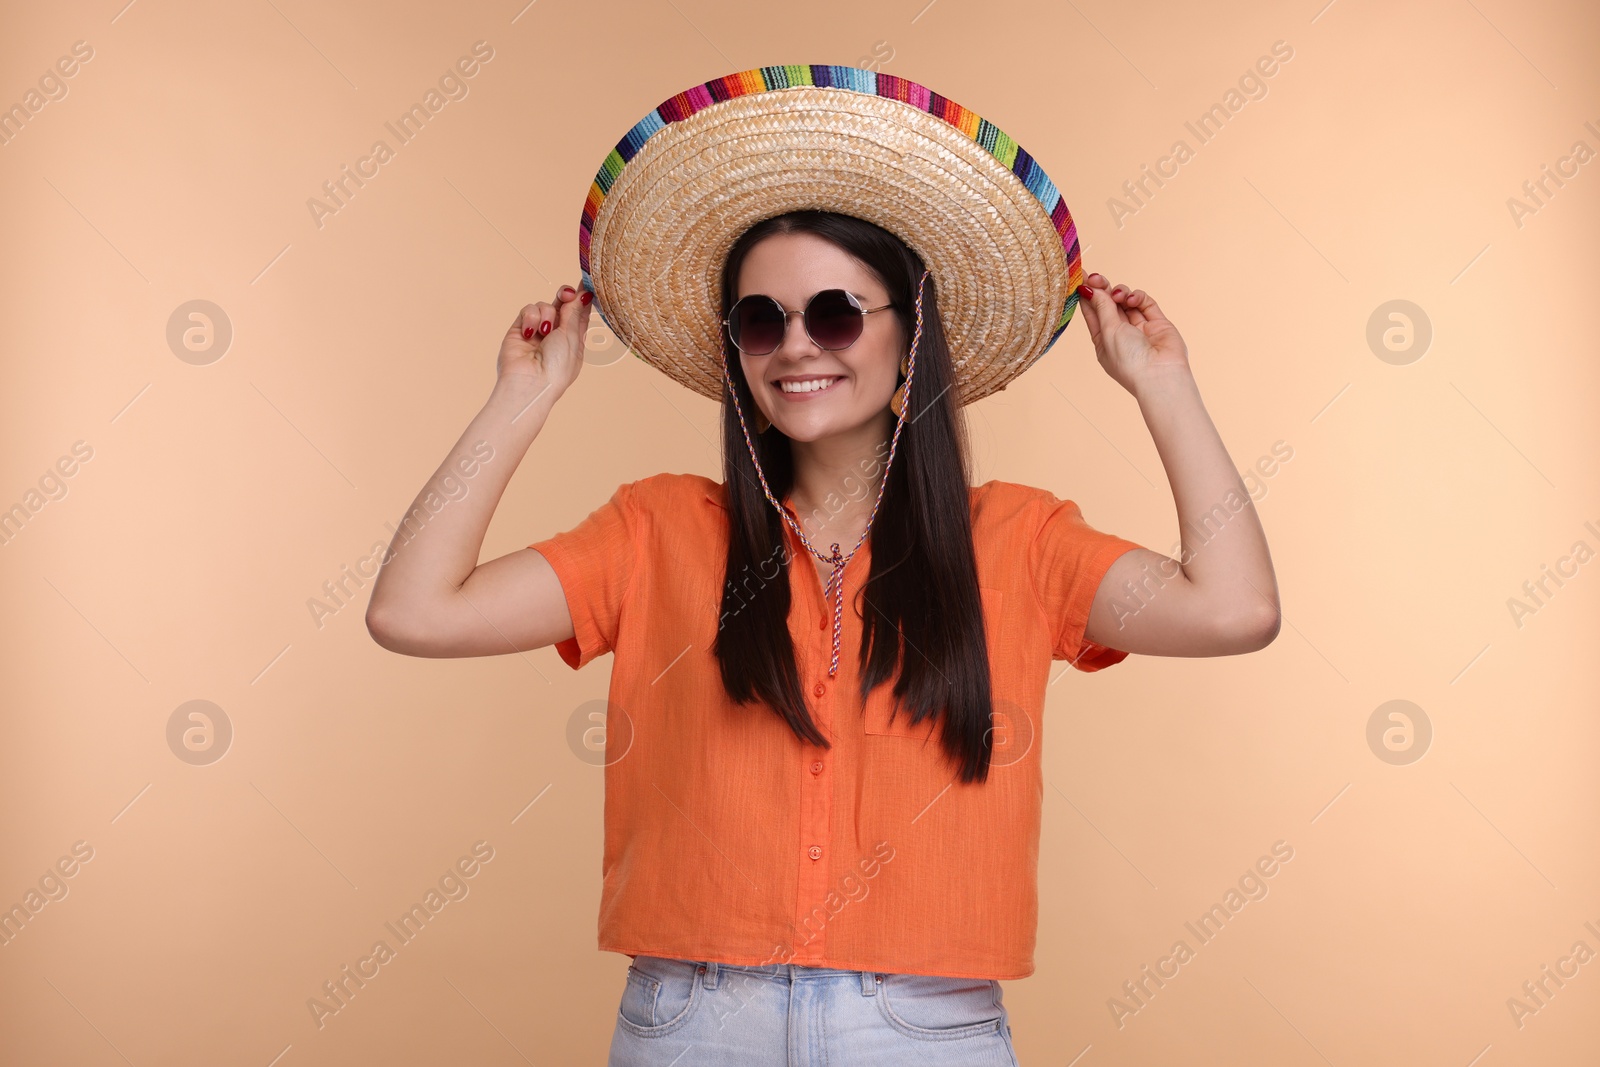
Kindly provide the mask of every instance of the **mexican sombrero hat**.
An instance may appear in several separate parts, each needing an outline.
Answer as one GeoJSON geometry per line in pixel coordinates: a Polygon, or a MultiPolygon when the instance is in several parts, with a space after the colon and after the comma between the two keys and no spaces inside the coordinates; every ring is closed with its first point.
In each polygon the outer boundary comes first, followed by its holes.
{"type": "Polygon", "coordinates": [[[583,207],[578,244],[582,280],[607,326],[636,356],[707,398],[724,401],[728,390],[722,372],[721,269],[736,238],[757,221],[794,210],[815,209],[851,215],[885,228],[916,251],[934,278],[944,328],[956,370],[959,403],[967,404],[1001,389],[1045,354],[1072,318],[1084,277],[1076,227],[1060,192],[1032,156],[990,121],[913,81],[872,70],[832,65],[767,66],[723,76],[673,95],[636,123],[605,158],[583,207]]]}

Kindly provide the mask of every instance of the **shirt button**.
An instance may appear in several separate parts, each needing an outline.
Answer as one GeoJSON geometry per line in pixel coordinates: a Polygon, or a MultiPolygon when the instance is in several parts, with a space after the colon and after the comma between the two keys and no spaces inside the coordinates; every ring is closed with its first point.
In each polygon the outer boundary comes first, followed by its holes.
{"type": "Polygon", "coordinates": [[[826,688],[823,682],[817,682],[814,687],[814,696],[821,697],[825,694],[826,688]]]}
{"type": "Polygon", "coordinates": [[[822,760],[816,760],[812,762],[810,769],[813,775],[820,774],[824,765],[822,760]]]}
{"type": "Polygon", "coordinates": [[[808,849],[808,855],[814,860],[819,860],[822,854],[822,850],[820,846],[814,845],[808,849]]]}

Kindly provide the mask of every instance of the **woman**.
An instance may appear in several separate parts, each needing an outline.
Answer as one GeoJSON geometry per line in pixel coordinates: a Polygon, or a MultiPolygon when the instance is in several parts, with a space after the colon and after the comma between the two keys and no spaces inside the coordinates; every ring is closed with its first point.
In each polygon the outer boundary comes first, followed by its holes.
{"type": "Polygon", "coordinates": [[[614,651],[605,743],[607,809],[599,947],[630,955],[610,1063],[1016,1063],[999,982],[1033,973],[1044,693],[1053,659],[1096,671],[1131,654],[1212,657],[1263,648],[1279,628],[1275,582],[1261,525],[1195,387],[1183,341],[1149,295],[1080,271],[1075,227],[1042,170],[993,127],[917,85],[844,67],[744,71],[671,98],[632,130],[597,176],[579,245],[585,285],[524,308],[503,340],[493,395],[419,496],[419,508],[467,455],[493,448],[468,495],[437,511],[381,570],[366,617],[375,640],[392,651],[421,656],[489,655],[553,645],[573,669],[614,651]],[[1081,300],[1100,365],[1137,399],[1172,484],[1183,541],[1182,562],[1089,526],[1072,500],[1006,481],[971,487],[959,406],[1003,388],[1049,348],[1081,300]],[[476,562],[491,514],[512,472],[579,371],[595,293],[640,359],[723,404],[723,480],[664,473],[626,484],[578,527],[482,565],[476,562]]]}

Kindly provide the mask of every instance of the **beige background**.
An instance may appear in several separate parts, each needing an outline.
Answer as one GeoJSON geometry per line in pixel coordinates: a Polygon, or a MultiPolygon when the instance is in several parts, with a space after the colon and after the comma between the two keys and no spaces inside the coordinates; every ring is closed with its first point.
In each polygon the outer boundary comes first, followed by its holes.
{"type": "MultiPolygon", "coordinates": [[[[592,173],[618,136],[665,96],[714,76],[778,61],[870,65],[922,82],[997,122],[1042,161],[1078,218],[1087,268],[1153,293],[1185,336],[1207,404],[1239,468],[1292,448],[1256,491],[1282,589],[1283,633],[1260,654],[1217,660],[1134,658],[1097,676],[1067,671],[1050,690],[1037,973],[1005,988],[1022,1063],[1583,1065],[1600,1043],[1600,961],[1591,959],[1520,1026],[1506,1002],[1582,943],[1600,953],[1596,691],[1600,562],[1589,561],[1517,626],[1507,601],[1583,542],[1600,550],[1594,322],[1600,121],[1593,5],[1471,0],[1406,4],[821,3],[765,8],[729,3],[209,4],[113,1],[14,8],[0,37],[0,105],[20,102],[79,40],[94,54],[0,151],[5,227],[0,509],[64,484],[0,550],[5,616],[0,904],[19,902],[78,841],[93,853],[0,954],[0,1062],[23,1064],[603,1063],[627,959],[595,951],[602,777],[567,742],[572,717],[606,692],[609,660],[573,674],[553,652],[446,662],[385,653],[363,629],[364,594],[317,625],[306,602],[371,551],[489,394],[498,340],[520,306],[577,280],[576,223],[592,173]],[[469,888],[319,1030],[306,1004],[478,840],[494,849],[469,888]],[[494,51],[457,98],[319,228],[306,203],[368,148],[478,40],[494,51]],[[1107,1003],[1158,958],[1278,840],[1295,850],[1256,899],[1120,1027],[1107,1003]],[[191,766],[168,747],[167,721],[188,700],[214,701],[234,730],[222,760],[191,766]],[[167,344],[168,319],[196,298],[219,305],[234,334],[222,359],[194,366],[167,344]],[[1368,719],[1396,698],[1419,706],[1434,734],[1422,759],[1395,766],[1368,747],[1368,719]],[[1185,130],[1278,42],[1294,51],[1209,144],[1185,130]],[[1369,318],[1389,300],[1410,300],[1431,325],[1431,345],[1382,360],[1367,339],[1369,318]],[[1182,137],[1194,155],[1119,227],[1108,202],[1182,137]],[[1548,165],[1573,175],[1519,219],[1508,203],[1548,165]]],[[[1173,552],[1173,500],[1135,403],[1100,370],[1079,320],[1024,383],[970,408],[980,472],[1075,498],[1096,526],[1173,552]]],[[[622,353],[596,319],[591,360],[518,471],[486,537],[486,560],[572,526],[623,482],[665,470],[717,474],[716,408],[622,353]]]]}

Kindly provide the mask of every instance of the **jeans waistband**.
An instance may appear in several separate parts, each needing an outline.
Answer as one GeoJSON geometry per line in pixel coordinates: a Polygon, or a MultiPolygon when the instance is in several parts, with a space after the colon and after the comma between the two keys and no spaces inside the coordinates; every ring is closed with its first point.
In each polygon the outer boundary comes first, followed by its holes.
{"type": "Polygon", "coordinates": [[[713,961],[695,961],[708,967],[715,966],[724,971],[738,971],[762,974],[771,977],[781,977],[792,981],[801,979],[840,976],[851,976],[864,973],[873,974],[878,972],[849,969],[814,967],[792,964],[772,964],[763,966],[726,964],[713,961]]]}
{"type": "Polygon", "coordinates": [[[812,967],[794,964],[744,965],[721,963],[717,961],[671,958],[673,962],[697,969],[702,984],[709,989],[717,988],[719,976],[726,976],[730,973],[739,973],[774,980],[791,982],[845,976],[860,978],[862,993],[869,996],[875,993],[883,972],[837,968],[812,967]]]}

